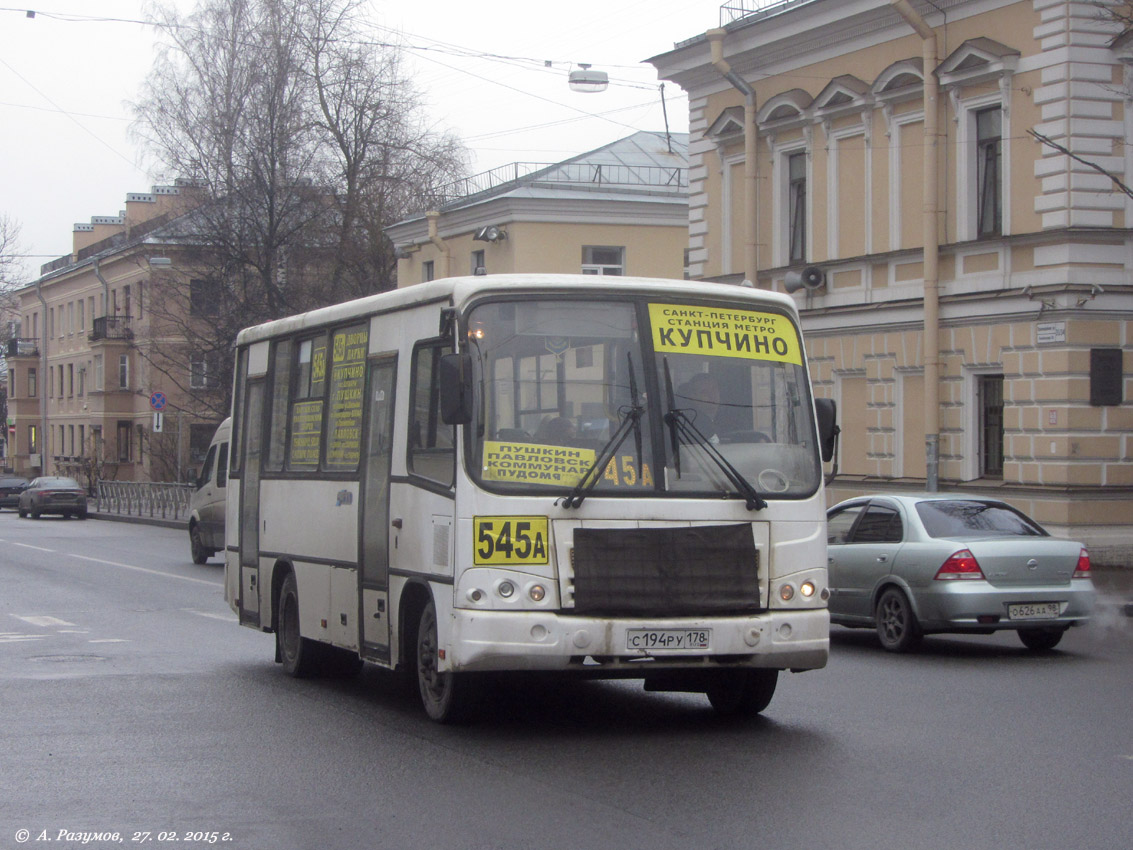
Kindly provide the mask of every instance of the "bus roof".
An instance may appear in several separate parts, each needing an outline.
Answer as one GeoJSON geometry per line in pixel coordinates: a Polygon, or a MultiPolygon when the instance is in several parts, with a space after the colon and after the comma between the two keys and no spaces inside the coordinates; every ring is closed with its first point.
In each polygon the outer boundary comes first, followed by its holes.
{"type": "Polygon", "coordinates": [[[543,295],[558,293],[575,295],[587,291],[615,294],[664,293],[671,296],[712,297],[727,297],[756,306],[776,306],[797,320],[797,306],[788,295],[750,287],[711,282],[638,277],[570,274],[502,274],[455,277],[426,282],[329,306],[244,329],[236,339],[239,346],[280,335],[343,322],[355,317],[404,309],[435,302],[461,307],[472,297],[490,293],[533,292],[543,295]]]}

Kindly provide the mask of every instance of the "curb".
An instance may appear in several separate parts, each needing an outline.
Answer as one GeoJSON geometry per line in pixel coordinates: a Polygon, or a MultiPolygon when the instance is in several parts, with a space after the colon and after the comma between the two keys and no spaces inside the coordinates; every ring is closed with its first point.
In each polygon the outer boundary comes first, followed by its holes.
{"type": "Polygon", "coordinates": [[[177,529],[188,530],[188,520],[174,520],[97,512],[89,512],[87,518],[100,520],[154,526],[177,529]]]}

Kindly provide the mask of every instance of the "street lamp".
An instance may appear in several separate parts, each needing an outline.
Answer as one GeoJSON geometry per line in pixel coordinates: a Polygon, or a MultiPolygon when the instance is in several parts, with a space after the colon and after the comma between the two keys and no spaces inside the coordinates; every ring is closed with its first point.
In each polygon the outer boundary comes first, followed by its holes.
{"type": "Polygon", "coordinates": [[[591,64],[579,63],[579,69],[571,71],[568,76],[568,86],[573,91],[583,93],[597,93],[606,90],[609,83],[608,74],[603,71],[597,71],[591,70],[591,64]]]}

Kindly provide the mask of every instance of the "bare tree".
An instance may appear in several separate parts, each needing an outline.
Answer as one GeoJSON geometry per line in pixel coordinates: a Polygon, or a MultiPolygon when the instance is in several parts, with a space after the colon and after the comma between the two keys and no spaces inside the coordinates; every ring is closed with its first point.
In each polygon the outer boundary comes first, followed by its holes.
{"type": "Polygon", "coordinates": [[[172,343],[155,343],[141,353],[216,415],[226,406],[234,338],[241,327],[395,286],[396,261],[382,229],[405,215],[418,197],[464,173],[464,149],[451,137],[430,132],[423,124],[419,99],[402,72],[397,50],[365,42],[358,17],[360,0],[203,0],[185,17],[169,2],[155,11],[167,41],[135,107],[135,129],[168,176],[191,183],[198,205],[193,213],[171,224],[163,235],[183,246],[179,268],[194,272],[151,279],[151,318],[164,324],[172,343]],[[189,359],[200,366],[191,376],[184,367],[189,359]]]}
{"type": "MultiPolygon", "coordinates": [[[[22,284],[20,225],[6,214],[0,214],[0,375],[7,376],[7,366],[5,355],[7,342],[12,335],[9,330],[18,317],[16,291],[22,284]]],[[[0,382],[0,427],[7,428],[7,381],[0,382]]],[[[6,439],[6,432],[0,439],[6,439]]]]}

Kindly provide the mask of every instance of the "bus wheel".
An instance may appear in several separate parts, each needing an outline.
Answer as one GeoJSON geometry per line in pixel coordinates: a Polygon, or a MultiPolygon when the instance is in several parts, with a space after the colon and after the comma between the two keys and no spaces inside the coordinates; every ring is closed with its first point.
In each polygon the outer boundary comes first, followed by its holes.
{"type": "Polygon", "coordinates": [[[418,625],[416,663],[418,688],[423,706],[430,719],[443,724],[467,722],[472,715],[472,683],[467,674],[438,671],[438,651],[437,620],[435,604],[431,599],[421,614],[418,625]]]}
{"type": "Polygon", "coordinates": [[[717,677],[717,681],[705,692],[718,716],[749,716],[757,714],[766,709],[773,697],[777,685],[778,669],[758,669],[721,671],[717,677]]]}
{"type": "Polygon", "coordinates": [[[301,636],[300,629],[297,584],[293,573],[289,573],[283,582],[276,614],[276,636],[280,657],[285,673],[296,678],[307,678],[317,673],[319,666],[319,646],[316,642],[301,636]]]}

